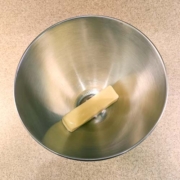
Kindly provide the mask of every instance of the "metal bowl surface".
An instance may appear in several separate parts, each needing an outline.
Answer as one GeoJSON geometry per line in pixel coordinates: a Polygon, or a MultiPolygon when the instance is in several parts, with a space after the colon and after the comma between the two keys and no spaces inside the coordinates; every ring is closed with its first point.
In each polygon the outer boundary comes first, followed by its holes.
{"type": "Polygon", "coordinates": [[[165,68],[162,59],[157,50],[147,37],[134,27],[122,21],[107,17],[95,16],[89,16],[69,19],[54,25],[43,32],[31,43],[25,52],[19,64],[16,74],[14,92],[17,109],[22,120],[25,126],[33,137],[42,145],[51,151],[59,155],[69,158],[79,160],[100,160],[110,158],[124,153],[136,146],[150,134],[161,116],[165,106],[167,97],[167,84],[165,68]],[[87,123],[73,133],[68,132],[63,125],[61,121],[62,117],[85,100],[109,85],[112,85],[115,90],[119,95],[118,101],[87,123]]]}

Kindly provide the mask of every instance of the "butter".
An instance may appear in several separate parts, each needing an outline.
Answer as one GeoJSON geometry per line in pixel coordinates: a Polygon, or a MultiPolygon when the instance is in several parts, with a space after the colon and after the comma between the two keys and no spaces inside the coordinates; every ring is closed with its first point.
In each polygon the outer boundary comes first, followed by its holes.
{"type": "Polygon", "coordinates": [[[109,106],[115,102],[116,102],[119,97],[112,87],[113,86],[108,86],[108,87],[104,89],[99,93],[94,96],[93,97],[82,104],[74,109],[63,117],[62,121],[64,125],[67,129],[68,131],[72,132],[90,120],[96,115],[109,106]]]}

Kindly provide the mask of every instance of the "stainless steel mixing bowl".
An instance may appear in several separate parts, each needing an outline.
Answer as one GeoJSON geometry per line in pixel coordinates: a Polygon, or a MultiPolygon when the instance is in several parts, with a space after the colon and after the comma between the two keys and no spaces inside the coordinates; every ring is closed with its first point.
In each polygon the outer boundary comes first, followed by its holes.
{"type": "Polygon", "coordinates": [[[151,133],[162,113],[166,103],[167,93],[167,85],[165,68],[162,60],[157,50],[147,37],[138,30],[127,23],[112,18],[104,17],[94,17],[90,16],[73,18],[59,23],[49,28],[39,35],[30,45],[25,52],[18,66],[15,82],[15,101],[20,116],[24,124],[33,137],[42,145],[51,151],[59,155],[69,158],[80,160],[100,160],[117,156],[128,151],[137,145],[151,133]],[[64,115],[108,85],[112,85],[119,96],[119,100],[112,106],[104,110],[92,120],[74,132],[72,133],[68,132],[62,124],[61,120],[64,115]]]}

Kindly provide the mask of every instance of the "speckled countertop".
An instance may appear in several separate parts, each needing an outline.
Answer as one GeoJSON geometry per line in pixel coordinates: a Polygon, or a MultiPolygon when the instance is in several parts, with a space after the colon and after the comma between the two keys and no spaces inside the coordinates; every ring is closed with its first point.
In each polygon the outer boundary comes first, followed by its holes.
{"type": "Polygon", "coordinates": [[[146,180],[180,180],[180,80],[180,0],[120,0],[73,0],[50,0],[19,0],[15,1],[9,0],[0,0],[0,100],[0,179],[5,180],[43,180],[47,179],[80,180],[102,180],[125,180],[129,179],[146,180]],[[112,159],[98,162],[80,162],[66,159],[53,154],[42,147],[33,140],[23,126],[16,110],[13,95],[13,84],[16,68],[21,56],[28,45],[38,34],[51,25],[64,19],[79,15],[104,15],[118,18],[131,24],[138,28],[150,38],[159,50],[164,60],[167,70],[169,82],[169,94],[167,106],[163,116],[152,134],[142,143],[138,147],[123,155],[112,159]]]}

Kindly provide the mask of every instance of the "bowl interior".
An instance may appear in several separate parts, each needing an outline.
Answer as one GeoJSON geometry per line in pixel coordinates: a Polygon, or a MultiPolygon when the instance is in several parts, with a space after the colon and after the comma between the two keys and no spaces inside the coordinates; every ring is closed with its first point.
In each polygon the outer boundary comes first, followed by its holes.
{"type": "Polygon", "coordinates": [[[29,131],[37,141],[52,151],[60,155],[75,159],[86,160],[94,160],[108,158],[124,152],[130,149],[137,144],[152,130],[162,113],[166,99],[166,81],[164,65],[160,56],[152,44],[144,35],[134,28],[126,23],[109,18],[97,17],[83,17],[69,20],[55,25],[45,31],[33,41],[24,54],[18,68],[15,84],[15,99],[18,111],[23,122],[29,131]],[[85,97],[96,93],[111,84],[119,95],[119,99],[114,105],[109,107],[95,118],[74,132],[72,133],[68,132],[62,124],[61,120],[63,116],[77,106],[80,101],[85,97]]]}

